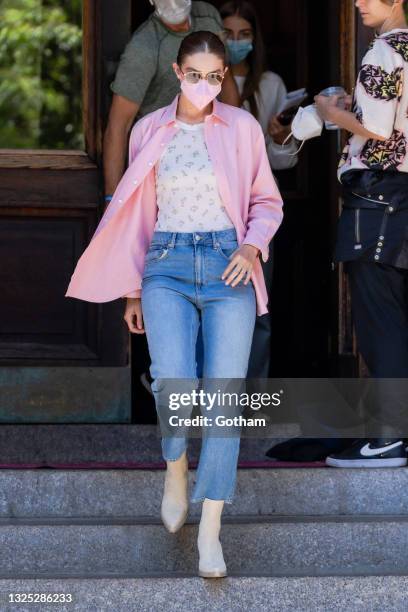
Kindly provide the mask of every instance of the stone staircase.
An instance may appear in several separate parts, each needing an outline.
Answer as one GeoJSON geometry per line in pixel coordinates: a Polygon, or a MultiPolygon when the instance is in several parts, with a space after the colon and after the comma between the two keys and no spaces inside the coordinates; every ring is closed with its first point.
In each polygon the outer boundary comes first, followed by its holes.
{"type": "MultiPolygon", "coordinates": [[[[160,505],[164,474],[163,470],[0,470],[0,611],[33,610],[35,604],[9,603],[9,593],[71,593],[74,601],[63,604],[36,604],[38,610],[152,611],[251,610],[301,611],[408,610],[408,470],[402,468],[381,470],[344,470],[316,468],[312,469],[239,469],[236,502],[225,506],[221,539],[229,574],[228,578],[208,580],[197,577],[198,556],[195,542],[201,504],[191,505],[189,519],[177,534],[168,534],[160,520],[160,505]]],[[[196,471],[190,470],[190,487],[196,471]]]]}

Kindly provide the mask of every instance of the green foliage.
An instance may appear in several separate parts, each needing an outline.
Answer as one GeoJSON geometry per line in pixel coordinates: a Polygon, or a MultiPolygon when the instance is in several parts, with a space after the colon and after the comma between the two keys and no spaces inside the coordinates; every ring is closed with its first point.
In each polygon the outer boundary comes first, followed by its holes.
{"type": "Polygon", "coordinates": [[[69,149],[83,148],[82,123],[82,0],[0,0],[0,148],[69,149]]]}

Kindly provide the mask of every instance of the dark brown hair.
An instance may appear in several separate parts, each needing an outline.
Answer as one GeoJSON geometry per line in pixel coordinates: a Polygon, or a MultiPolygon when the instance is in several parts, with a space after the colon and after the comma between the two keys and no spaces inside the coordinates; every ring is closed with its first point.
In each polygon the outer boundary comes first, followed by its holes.
{"type": "Polygon", "coordinates": [[[250,23],[253,31],[253,49],[246,58],[249,64],[249,71],[246,77],[241,97],[241,104],[246,100],[248,100],[252,114],[258,119],[258,109],[254,93],[259,91],[259,85],[262,75],[266,68],[265,53],[265,49],[258,16],[254,7],[251,3],[246,0],[230,0],[221,6],[219,10],[222,19],[232,16],[237,15],[241,17],[250,23]]]}
{"type": "Polygon", "coordinates": [[[203,30],[199,30],[188,35],[182,40],[177,57],[177,63],[180,67],[185,57],[196,53],[203,52],[212,53],[222,60],[225,66],[226,60],[226,49],[221,39],[215,34],[209,31],[203,30]]]}

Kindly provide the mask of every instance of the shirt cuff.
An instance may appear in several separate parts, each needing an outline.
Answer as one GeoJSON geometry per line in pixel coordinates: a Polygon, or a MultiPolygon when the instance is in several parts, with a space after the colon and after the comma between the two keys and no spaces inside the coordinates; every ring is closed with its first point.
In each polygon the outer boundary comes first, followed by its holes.
{"type": "Polygon", "coordinates": [[[124,298],[140,298],[141,296],[141,290],[136,290],[123,296],[121,297],[124,298]]]}
{"type": "Polygon", "coordinates": [[[285,152],[294,148],[296,149],[297,147],[297,142],[292,134],[291,136],[285,144],[280,144],[274,141],[272,137],[270,135],[267,141],[266,142],[267,146],[272,148],[276,150],[277,151],[285,151],[285,152]]]}
{"type": "Polygon", "coordinates": [[[248,244],[257,247],[260,251],[261,256],[262,254],[262,259],[265,263],[269,258],[269,247],[268,245],[265,249],[265,246],[255,242],[255,241],[249,238],[248,239],[244,239],[242,243],[240,244],[248,244]]]}

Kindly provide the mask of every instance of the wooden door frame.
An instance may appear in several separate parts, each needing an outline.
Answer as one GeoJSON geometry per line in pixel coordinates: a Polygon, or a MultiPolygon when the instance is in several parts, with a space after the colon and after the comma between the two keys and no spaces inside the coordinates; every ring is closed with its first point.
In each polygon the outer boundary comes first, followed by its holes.
{"type": "Polygon", "coordinates": [[[50,169],[61,170],[66,169],[71,170],[91,168],[96,168],[102,154],[102,137],[100,88],[99,87],[101,71],[101,25],[102,21],[101,8],[101,2],[94,0],[83,0],[82,28],[83,34],[82,43],[83,65],[82,93],[83,109],[82,115],[85,150],[7,149],[0,149],[0,169],[7,168],[50,169]]]}
{"type": "MultiPolygon", "coordinates": [[[[354,331],[351,310],[351,300],[347,277],[344,271],[344,265],[340,263],[335,273],[335,290],[337,305],[337,319],[336,323],[337,337],[335,349],[336,359],[336,376],[361,376],[366,374],[366,367],[357,349],[355,332],[354,331]]],[[[359,50],[358,31],[358,14],[353,0],[342,0],[340,11],[340,72],[341,82],[346,91],[351,92],[355,85],[357,75],[359,50]]],[[[337,198],[337,218],[339,217],[342,207],[342,200],[340,194],[337,198]]],[[[347,134],[343,130],[341,143],[343,148],[346,144],[347,134]]]]}
{"type": "Polygon", "coordinates": [[[85,150],[91,160],[97,163],[101,161],[102,153],[102,141],[103,137],[100,87],[102,71],[102,35],[102,3],[94,0],[83,0],[83,43],[82,47],[83,57],[83,74],[82,89],[83,111],[83,123],[85,150]]]}
{"type": "MultiPolygon", "coordinates": [[[[120,34],[112,32],[112,19],[114,7],[109,7],[110,0],[83,0],[82,27],[83,78],[82,82],[84,150],[0,149],[0,217],[6,220],[8,216],[41,220],[44,216],[57,219],[65,218],[68,222],[77,223],[72,255],[75,263],[88,243],[103,212],[102,139],[107,108],[108,88],[106,62],[120,34]],[[48,180],[46,188],[42,185],[46,176],[48,180]]],[[[107,303],[97,304],[74,302],[75,316],[73,323],[72,342],[48,343],[44,341],[20,342],[7,339],[0,347],[0,360],[3,365],[46,366],[60,365],[87,366],[123,366],[128,363],[129,343],[129,333],[123,321],[123,299],[107,303]],[[112,347],[112,338],[117,338],[117,342],[112,347]]],[[[131,0],[120,0],[122,11],[127,21],[131,0]]]]}

